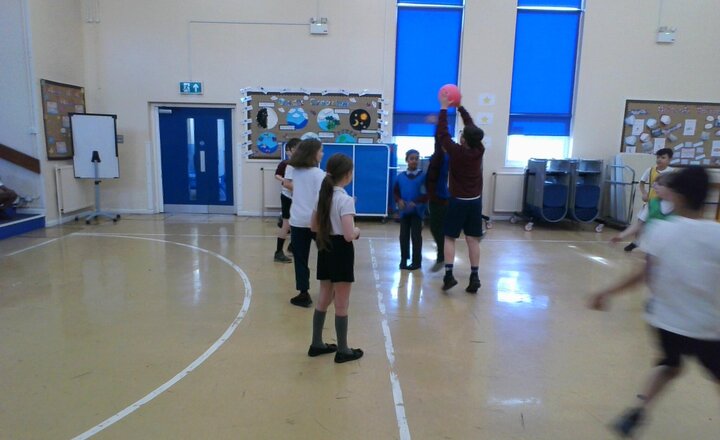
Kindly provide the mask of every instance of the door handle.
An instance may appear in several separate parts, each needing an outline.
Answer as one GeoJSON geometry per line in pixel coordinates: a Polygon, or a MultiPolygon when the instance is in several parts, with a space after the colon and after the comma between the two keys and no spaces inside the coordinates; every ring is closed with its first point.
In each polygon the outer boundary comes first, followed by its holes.
{"type": "Polygon", "coordinates": [[[200,153],[200,172],[204,173],[206,171],[205,162],[205,151],[202,150],[198,153],[200,153]]]}

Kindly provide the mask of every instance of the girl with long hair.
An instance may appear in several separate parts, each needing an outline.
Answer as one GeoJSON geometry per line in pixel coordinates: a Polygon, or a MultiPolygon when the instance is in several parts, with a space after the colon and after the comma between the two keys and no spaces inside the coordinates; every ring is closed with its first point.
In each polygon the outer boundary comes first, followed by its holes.
{"type": "Polygon", "coordinates": [[[312,216],[311,227],[316,233],[316,242],[318,247],[317,268],[317,278],[320,282],[320,292],[313,318],[313,338],[307,354],[312,357],[335,352],[335,362],[340,363],[360,359],[363,355],[363,350],[350,348],[347,343],[349,297],[354,277],[354,250],[353,241],[359,237],[360,231],[354,224],[355,208],[354,199],[348,195],[344,189],[353,179],[353,163],[349,157],[340,153],[332,155],[327,163],[327,174],[321,185],[316,208],[312,216]],[[324,343],[322,335],[327,308],[334,302],[335,311],[335,325],[338,345],[324,343]]]}
{"type": "Polygon", "coordinates": [[[318,166],[322,158],[322,144],[317,139],[308,139],[301,141],[289,162],[285,174],[286,181],[292,185],[293,199],[290,211],[291,243],[293,251],[296,286],[299,293],[289,301],[294,305],[306,308],[312,306],[312,300],[309,294],[310,282],[310,275],[308,263],[313,234],[310,228],[311,217],[316,199],[325,174],[318,166]]]}

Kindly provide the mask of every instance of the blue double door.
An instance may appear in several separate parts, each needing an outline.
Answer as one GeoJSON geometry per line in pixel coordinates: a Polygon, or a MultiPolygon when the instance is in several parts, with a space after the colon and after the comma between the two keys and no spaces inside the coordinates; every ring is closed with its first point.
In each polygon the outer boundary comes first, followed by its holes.
{"type": "Polygon", "coordinates": [[[231,108],[159,107],[159,121],[162,171],[163,205],[163,212],[210,213],[234,213],[233,190],[231,108]]]}

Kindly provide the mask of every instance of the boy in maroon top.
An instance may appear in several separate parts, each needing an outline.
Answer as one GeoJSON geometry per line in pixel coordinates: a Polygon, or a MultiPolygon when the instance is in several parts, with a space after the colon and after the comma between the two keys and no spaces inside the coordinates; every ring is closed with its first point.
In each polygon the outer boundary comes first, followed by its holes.
{"type": "Polygon", "coordinates": [[[439,96],[440,108],[436,132],[435,153],[441,153],[443,149],[449,155],[449,182],[450,198],[444,228],[445,239],[444,244],[445,273],[442,289],[447,290],[456,285],[457,281],[453,275],[453,265],[455,254],[455,241],[463,230],[468,248],[471,272],[466,292],[475,294],[481,285],[478,274],[479,258],[479,242],[482,235],[482,219],[483,159],[485,148],[482,142],[484,131],[476,126],[466,109],[457,102],[453,102],[444,94],[439,96]],[[451,105],[457,105],[464,124],[459,144],[453,141],[448,131],[447,108],[451,105]]]}

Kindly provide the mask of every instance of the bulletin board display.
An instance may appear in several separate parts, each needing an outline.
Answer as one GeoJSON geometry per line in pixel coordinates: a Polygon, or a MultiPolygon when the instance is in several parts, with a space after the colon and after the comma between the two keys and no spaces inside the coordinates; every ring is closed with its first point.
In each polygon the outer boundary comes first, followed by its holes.
{"type": "Polygon", "coordinates": [[[48,160],[61,160],[73,158],[73,147],[70,120],[70,113],[85,113],[85,101],[84,88],[72,85],[59,83],[43,79],[41,79],[41,94],[43,110],[43,116],[47,156],[48,160]]]}
{"type": "Polygon", "coordinates": [[[280,159],[284,144],[292,138],[306,139],[311,138],[319,139],[323,143],[362,144],[378,143],[381,136],[382,99],[380,94],[336,93],[293,91],[274,92],[258,91],[248,91],[244,99],[247,104],[246,132],[249,159],[280,159]]]}
{"type": "Polygon", "coordinates": [[[673,150],[673,158],[671,162],[672,166],[695,165],[713,168],[720,168],[720,103],[682,102],[638,100],[626,100],[621,146],[621,152],[652,154],[662,148],[669,148],[673,150]]]}

